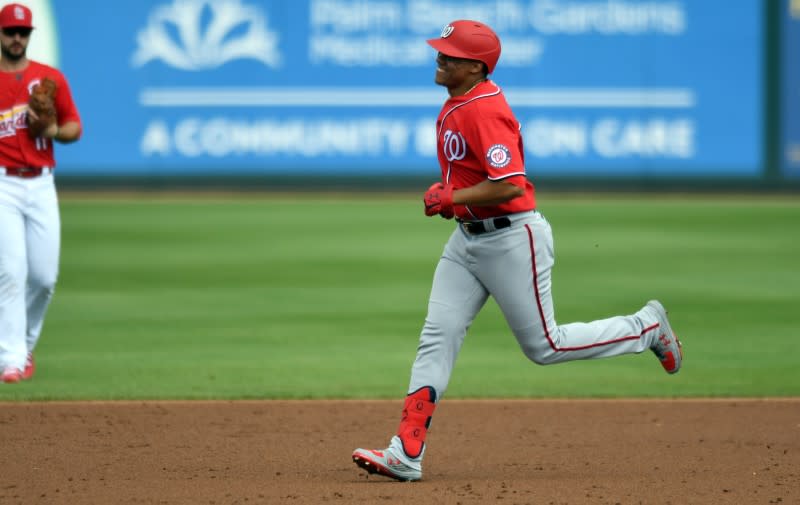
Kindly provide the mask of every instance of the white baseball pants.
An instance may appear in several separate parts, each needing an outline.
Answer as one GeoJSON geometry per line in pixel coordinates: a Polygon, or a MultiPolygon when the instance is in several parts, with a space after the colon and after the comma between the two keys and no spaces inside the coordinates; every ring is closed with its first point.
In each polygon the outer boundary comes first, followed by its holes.
{"type": "Polygon", "coordinates": [[[54,178],[51,173],[32,178],[22,178],[0,174],[0,367],[13,366],[23,370],[28,352],[32,352],[38,341],[47,309],[53,294],[57,278],[60,250],[60,219],[54,178]]]}

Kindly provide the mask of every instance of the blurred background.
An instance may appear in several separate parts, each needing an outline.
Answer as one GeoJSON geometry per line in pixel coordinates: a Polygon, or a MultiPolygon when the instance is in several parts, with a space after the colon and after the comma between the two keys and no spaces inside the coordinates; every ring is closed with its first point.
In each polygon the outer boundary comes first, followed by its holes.
{"type": "Polygon", "coordinates": [[[435,54],[424,39],[437,37],[449,21],[466,17],[493,25],[503,41],[503,52],[493,79],[503,87],[524,131],[528,175],[539,184],[569,188],[704,188],[780,189],[800,188],[800,0],[580,0],[149,0],[132,2],[28,0],[37,28],[28,54],[65,71],[83,118],[85,135],[81,142],[58,149],[60,187],[132,186],[231,186],[251,189],[359,186],[418,189],[420,180],[438,176],[433,128],[447,91],[433,84],[435,54]]]}

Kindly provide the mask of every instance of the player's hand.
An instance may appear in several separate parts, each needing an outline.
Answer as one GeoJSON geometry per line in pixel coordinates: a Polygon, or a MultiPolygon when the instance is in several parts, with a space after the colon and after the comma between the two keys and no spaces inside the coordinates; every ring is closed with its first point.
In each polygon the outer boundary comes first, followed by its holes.
{"type": "Polygon", "coordinates": [[[44,138],[54,139],[58,135],[59,129],[58,125],[55,123],[51,123],[41,132],[40,136],[44,138]]]}
{"type": "Polygon", "coordinates": [[[54,138],[58,131],[57,120],[57,115],[55,104],[56,83],[52,79],[45,77],[37,84],[32,89],[28,100],[27,121],[28,134],[33,138],[43,137],[46,138],[54,138]]]}
{"type": "Polygon", "coordinates": [[[39,116],[32,108],[27,111],[28,118],[27,118],[31,135],[44,138],[53,138],[57,135],[59,128],[56,122],[49,122],[42,120],[39,116]]]}
{"type": "Polygon", "coordinates": [[[445,185],[438,181],[430,187],[426,192],[424,196],[425,212],[426,216],[432,216],[438,214],[447,219],[454,218],[453,197],[453,187],[449,184],[445,185]]]}

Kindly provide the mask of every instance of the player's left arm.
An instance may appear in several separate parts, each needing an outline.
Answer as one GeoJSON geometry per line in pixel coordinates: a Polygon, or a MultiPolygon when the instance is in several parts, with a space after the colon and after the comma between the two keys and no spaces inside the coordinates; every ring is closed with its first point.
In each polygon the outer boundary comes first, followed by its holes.
{"type": "Polygon", "coordinates": [[[73,100],[69,86],[65,78],[60,74],[55,76],[57,86],[55,98],[55,105],[57,113],[57,122],[46,131],[43,136],[53,139],[61,143],[69,143],[77,141],[82,136],[82,125],[78,111],[73,100]]]}
{"type": "Polygon", "coordinates": [[[487,179],[471,187],[459,189],[453,192],[453,204],[458,205],[484,206],[501,204],[525,194],[525,176],[524,159],[521,149],[519,123],[512,117],[490,115],[472,123],[473,129],[470,133],[470,137],[477,140],[475,148],[478,159],[483,159],[487,175],[487,179]]]}
{"type": "Polygon", "coordinates": [[[525,194],[525,189],[505,180],[495,181],[487,179],[471,187],[455,190],[453,192],[453,203],[456,205],[464,205],[485,206],[496,205],[504,203],[525,194]]]}
{"type": "Polygon", "coordinates": [[[61,125],[56,125],[54,129],[48,132],[51,135],[45,134],[45,135],[61,143],[71,143],[76,141],[81,137],[82,129],[80,123],[73,121],[68,121],[61,125]]]}

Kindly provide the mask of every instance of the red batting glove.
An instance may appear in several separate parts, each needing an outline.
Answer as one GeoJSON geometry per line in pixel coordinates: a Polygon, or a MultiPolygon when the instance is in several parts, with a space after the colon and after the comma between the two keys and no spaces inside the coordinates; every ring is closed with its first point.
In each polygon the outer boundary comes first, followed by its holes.
{"type": "Polygon", "coordinates": [[[441,200],[441,209],[439,213],[443,218],[448,219],[452,219],[455,214],[454,210],[453,197],[453,193],[454,189],[452,185],[448,184],[443,187],[442,191],[441,200]]]}
{"type": "Polygon", "coordinates": [[[438,214],[441,210],[441,199],[440,194],[444,186],[440,181],[430,186],[424,195],[423,199],[425,207],[424,211],[426,216],[432,216],[438,214]]]}
{"type": "Polygon", "coordinates": [[[449,184],[445,185],[438,181],[430,187],[426,192],[424,196],[425,212],[426,216],[432,216],[438,214],[447,219],[454,218],[453,197],[453,187],[449,184]]]}

